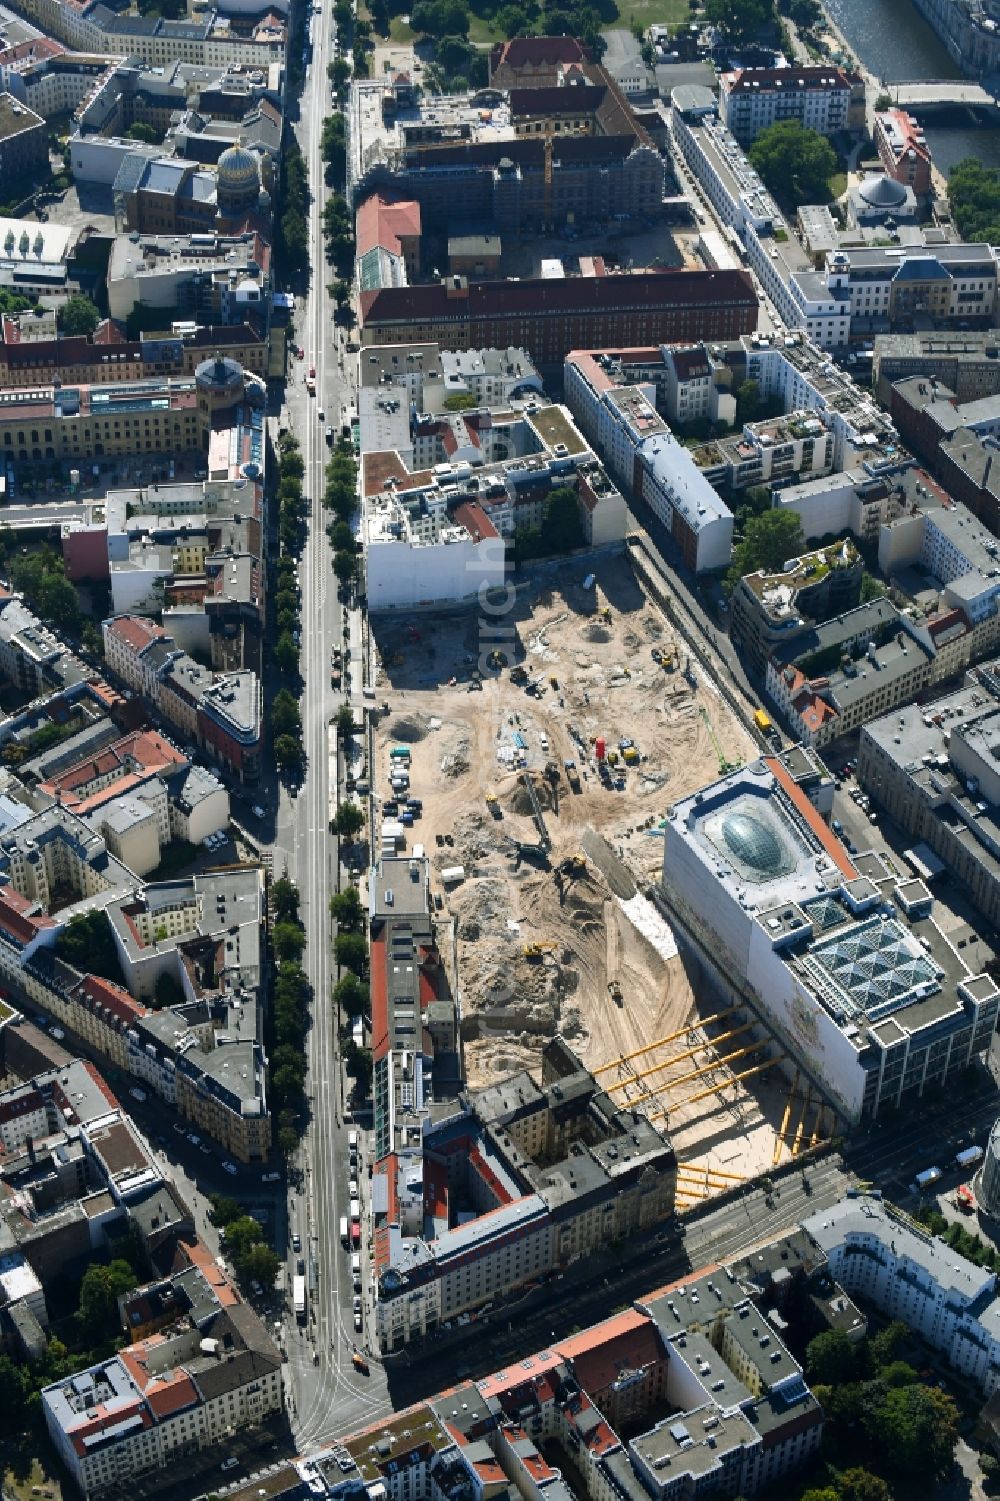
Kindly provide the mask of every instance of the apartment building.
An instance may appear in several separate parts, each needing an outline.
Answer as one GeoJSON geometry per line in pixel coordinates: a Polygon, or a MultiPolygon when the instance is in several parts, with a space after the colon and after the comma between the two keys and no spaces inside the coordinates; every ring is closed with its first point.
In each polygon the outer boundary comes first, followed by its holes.
{"type": "Polygon", "coordinates": [[[435,342],[443,349],[523,346],[535,363],[559,365],[572,348],[601,347],[620,341],[631,346],[705,338],[733,338],[756,328],[758,301],[745,271],[671,271],[569,278],[472,283],[458,276],[432,286],[390,287],[360,293],[363,347],[411,340],[418,343],[435,342]]]}
{"type": "Polygon", "coordinates": [[[585,537],[595,546],[621,540],[625,530],[625,503],[564,408],[532,401],[521,412],[479,410],[414,415],[406,393],[409,377],[361,388],[359,398],[366,589],[370,610],[390,609],[433,601],[454,602],[503,584],[507,543],[519,528],[540,526],[548,496],[558,486],[575,489],[585,537]]]}
{"type": "MultiPolygon", "coordinates": [[[[913,700],[924,688],[948,675],[952,665],[948,656],[938,663],[934,634],[925,626],[916,625],[884,597],[859,606],[797,635],[773,653],[766,665],[766,690],[801,742],[817,749],[882,713],[913,700]]],[[[961,618],[953,623],[961,636],[969,627],[961,618]]]]}
{"type": "Polygon", "coordinates": [[[165,67],[177,61],[217,68],[283,65],[287,39],[287,25],[275,8],[259,16],[223,16],[214,8],[197,20],[175,20],[118,13],[97,0],[22,0],[21,11],[47,34],[73,50],[137,58],[152,67],[165,67]]]}
{"type": "Polygon", "coordinates": [[[877,1308],[887,1319],[899,1319],[945,1359],[951,1368],[974,1383],[986,1397],[993,1395],[1000,1384],[1000,1310],[995,1273],[986,1267],[977,1267],[893,1207],[880,1193],[854,1193],[803,1222],[803,1228],[825,1252],[831,1272],[847,1291],[877,1308]]]}
{"type": "Polygon", "coordinates": [[[720,114],[727,127],[742,144],[749,145],[761,131],[775,124],[791,120],[829,137],[844,131],[859,132],[864,130],[866,110],[864,79],[857,73],[827,65],[823,66],[794,66],[777,69],[747,68],[722,73],[719,78],[720,114]]]}
{"type": "MultiPolygon", "coordinates": [[[[750,1268],[711,1265],[640,1299],[636,1304],[474,1383],[467,1381],[358,1433],[332,1435],[329,1445],[275,1478],[274,1495],[304,1485],[316,1497],[352,1501],[375,1489],[390,1501],[437,1501],[457,1494],[505,1495],[513,1501],[609,1501],[643,1501],[651,1496],[669,1501],[719,1494],[752,1496],[785,1480],[816,1454],[822,1436],[823,1414],[764,1306],[769,1295],[750,1280],[750,1268]],[[559,1452],[573,1456],[573,1482],[556,1464],[559,1452]]],[[[826,1258],[811,1241],[807,1252],[817,1272],[806,1274],[793,1258],[798,1248],[783,1247],[787,1279],[808,1289],[821,1282],[826,1258]]]]}
{"type": "Polygon", "coordinates": [[[655,383],[627,384],[613,354],[595,350],[570,352],[564,364],[564,385],[567,401],[581,430],[605,461],[611,478],[627,492],[636,492],[646,500],[675,537],[689,566],[700,572],[727,566],[732,552],[733,516],[691,455],[675,438],[655,407],[655,383]]]}
{"type": "Polygon", "coordinates": [[[732,641],[754,671],[762,676],[772,655],[786,651],[790,643],[810,630],[811,624],[851,610],[859,604],[864,568],[861,556],[849,540],[791,559],[778,574],[761,570],[741,578],[730,599],[730,632],[732,641]]]}
{"type": "Polygon", "coordinates": [[[377,1326],[381,1347],[388,1352],[468,1314],[613,1239],[650,1226],[673,1213],[676,1161],[669,1139],[641,1113],[612,1103],[560,1038],[545,1049],[541,1089],[525,1070],[475,1094],[463,1093],[451,1113],[439,1112],[433,1127],[425,1128],[418,1162],[412,1150],[399,1151],[375,1169],[389,1178],[389,1214],[376,1226],[377,1326]]]}
{"type": "Polygon", "coordinates": [[[283,1409],[281,1358],[256,1315],[238,1300],[202,1320],[184,1297],[189,1313],[175,1325],[124,1348],[118,1355],[43,1389],[41,1400],[48,1433],[64,1465],[84,1498],[98,1495],[224,1441],[234,1430],[255,1427],[283,1409]]]}
{"type": "Polygon", "coordinates": [[[218,676],[181,651],[161,627],[130,614],[105,621],[102,627],[108,667],[135,691],[144,695],[183,738],[195,741],[207,753],[249,783],[260,776],[263,730],[260,680],[254,671],[233,671],[218,676]]]}

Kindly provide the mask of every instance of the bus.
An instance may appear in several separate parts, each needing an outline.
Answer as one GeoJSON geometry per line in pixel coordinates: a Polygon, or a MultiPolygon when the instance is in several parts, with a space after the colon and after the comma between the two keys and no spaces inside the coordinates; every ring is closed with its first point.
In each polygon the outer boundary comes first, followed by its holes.
{"type": "Polygon", "coordinates": [[[293,1303],[296,1320],[300,1325],[305,1323],[306,1313],[306,1299],[305,1276],[301,1274],[296,1274],[293,1279],[293,1303]]]}

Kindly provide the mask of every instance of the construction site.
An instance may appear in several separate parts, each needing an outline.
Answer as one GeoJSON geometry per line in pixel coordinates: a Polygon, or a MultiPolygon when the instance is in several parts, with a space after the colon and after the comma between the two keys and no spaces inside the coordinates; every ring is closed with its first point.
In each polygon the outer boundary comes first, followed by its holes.
{"type": "Polygon", "coordinates": [[[686,1177],[680,1205],[765,1172],[831,1134],[831,1112],[799,1085],[793,1069],[753,1016],[725,1007],[648,893],[662,882],[662,819],[673,801],[759,753],[751,736],[701,669],[695,668],[663,612],[642,590],[626,557],[607,559],[586,579],[572,564],[519,582],[516,603],[504,620],[470,614],[373,621],[379,661],[376,695],[389,706],[378,722],[372,770],[381,848],[421,852],[429,858],[442,953],[451,955],[460,1002],[466,1078],[474,1088],[522,1066],[536,1069],[544,1043],[560,1032],[618,1101],[639,1104],[670,1129],[686,1177]]]}

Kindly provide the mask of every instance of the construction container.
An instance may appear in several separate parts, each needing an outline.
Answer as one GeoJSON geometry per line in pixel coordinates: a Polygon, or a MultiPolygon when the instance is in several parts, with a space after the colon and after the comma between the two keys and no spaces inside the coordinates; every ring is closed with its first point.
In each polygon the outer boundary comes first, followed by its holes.
{"type": "Polygon", "coordinates": [[[605,737],[601,736],[595,740],[595,753],[597,761],[602,761],[605,759],[607,750],[605,737]]]}

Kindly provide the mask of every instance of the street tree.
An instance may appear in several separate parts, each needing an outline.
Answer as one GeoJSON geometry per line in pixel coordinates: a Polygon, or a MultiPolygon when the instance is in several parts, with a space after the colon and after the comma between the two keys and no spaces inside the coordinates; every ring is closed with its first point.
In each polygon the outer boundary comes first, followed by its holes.
{"type": "Polygon", "coordinates": [[[342,932],[337,935],[335,942],[335,953],[338,964],[352,971],[359,976],[363,973],[367,960],[367,943],[363,934],[342,932]]]}
{"type": "Polygon", "coordinates": [[[353,839],[363,829],[365,820],[363,810],[355,802],[342,802],[338,808],[335,827],[337,835],[344,839],[353,839]]]}

